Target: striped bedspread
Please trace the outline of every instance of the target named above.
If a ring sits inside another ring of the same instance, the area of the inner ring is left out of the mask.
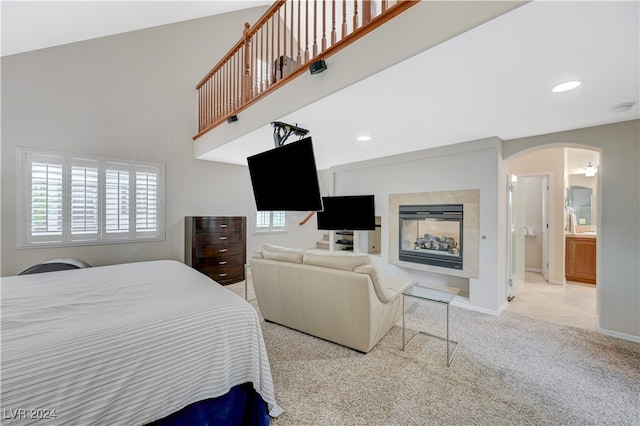
[[[225,394],[235,385],[250,382],[268,405],[273,417],[283,412],[276,404],[270,367],[257,313],[253,307],[237,295],[183,264],[175,261],[152,261],[3,278],[0,283],[1,299],[1,378],[2,424],[75,425],[137,425],[160,419],[192,403]]]

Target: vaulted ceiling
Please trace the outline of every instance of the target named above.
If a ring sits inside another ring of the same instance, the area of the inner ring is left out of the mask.
[[[549,1],[537,0],[531,2],[289,114],[271,119],[296,124],[311,131],[319,169],[346,163],[493,136],[510,139],[640,118],[639,1]],[[22,2],[2,1],[2,56],[6,55],[250,7],[270,5],[268,1],[162,2]],[[271,127],[268,121],[202,157],[209,160],[245,164],[247,156],[273,148]],[[551,93],[552,86],[567,80],[580,80],[582,85],[569,93]],[[635,103],[628,111],[612,112],[612,106],[626,102]],[[366,144],[355,139],[366,134],[372,138]]]

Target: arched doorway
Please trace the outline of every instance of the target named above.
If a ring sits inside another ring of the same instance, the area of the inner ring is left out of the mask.
[[[577,327],[598,330],[598,325],[596,285],[567,280],[565,268],[565,240],[569,227],[571,215],[575,212],[573,222],[580,225],[572,230],[595,242],[597,235],[598,205],[598,176],[584,176],[584,170],[590,164],[597,167],[600,163],[599,151],[589,147],[543,146],[508,158],[507,167],[510,177],[509,212],[509,218],[515,219],[509,226],[509,285],[514,286],[507,289],[510,302],[507,310],[544,320]],[[586,200],[571,202],[571,186],[591,187],[593,196]]]

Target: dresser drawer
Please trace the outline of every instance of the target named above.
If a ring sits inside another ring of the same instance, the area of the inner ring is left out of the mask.
[[[208,257],[201,257],[195,260],[195,268],[199,270],[206,268],[222,268],[232,266],[237,266],[244,265],[244,257],[242,253],[235,255],[227,255],[225,254],[216,256]]]
[[[222,244],[210,245],[196,246],[195,250],[196,258],[210,258],[214,257],[225,256],[242,255],[240,262],[244,263],[244,245],[238,243],[236,244]]]
[[[242,243],[244,240],[244,234],[237,232],[230,232],[228,233],[202,233],[196,234],[195,241],[196,246],[214,245],[227,244]]]
[[[238,282],[244,280],[244,274],[245,270],[244,266],[215,267],[205,267],[198,270],[211,278],[217,282],[221,284],[228,284]]]
[[[214,217],[210,218],[195,218],[195,233],[207,233],[230,232],[235,232],[244,233],[244,221],[233,217]]]

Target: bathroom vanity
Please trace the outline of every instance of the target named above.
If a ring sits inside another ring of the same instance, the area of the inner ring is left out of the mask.
[[[569,234],[565,236],[565,275],[567,281],[571,281],[592,284],[596,285],[596,235],[586,234]]]

